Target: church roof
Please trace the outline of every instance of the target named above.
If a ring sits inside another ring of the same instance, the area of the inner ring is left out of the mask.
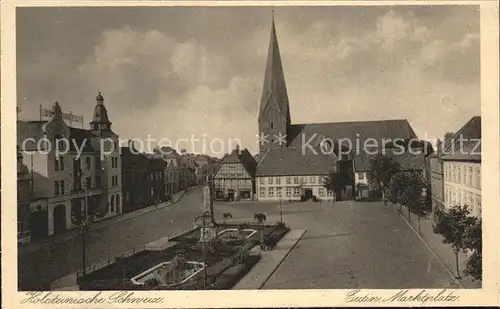
[[[460,130],[455,133],[451,140],[444,148],[442,159],[445,160],[470,161],[481,161],[481,116],[475,116],[470,119]]]
[[[289,146],[299,148],[303,146],[302,144],[307,142],[311,139],[310,145],[318,145],[325,138],[331,139],[332,141],[337,142],[341,139],[349,139],[355,148],[357,139],[359,141],[361,148],[368,138],[375,139],[378,143],[382,144],[383,140],[402,138],[408,139],[417,137],[415,133],[406,119],[399,119],[397,120],[384,120],[362,121],[327,123],[299,124],[290,125],[287,138]],[[341,145],[344,147],[350,145],[345,142]]]
[[[271,33],[266,66],[262,92],[261,102],[259,116],[263,113],[268,103],[273,100],[276,104],[285,118],[289,120],[290,116],[288,97],[286,87],[284,74],[275,26],[274,17],[273,17],[272,22]]]
[[[320,151],[315,152],[306,149],[304,152],[301,148],[279,148],[275,149],[269,149],[263,156],[257,168],[256,176],[289,176],[312,175],[328,175],[334,167],[337,161],[337,157],[334,155],[325,154]]]

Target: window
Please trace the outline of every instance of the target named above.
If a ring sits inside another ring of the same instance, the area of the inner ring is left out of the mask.
[[[120,205],[120,195],[118,194],[116,194],[116,206],[119,207]]]
[[[462,167],[460,166],[458,166],[458,177],[457,182],[460,183],[461,183],[463,177],[462,176]]]
[[[277,185],[281,184],[281,177],[276,177],[276,183]]]
[[[299,178],[300,177],[296,176],[292,179],[294,180],[294,184],[299,184]]]
[[[481,168],[479,167],[480,168],[476,168],[476,184],[475,186],[480,189],[481,187]]]
[[[150,196],[153,197],[154,195],[154,188],[150,188]]]
[[[303,176],[301,180],[303,181],[301,182],[305,184],[306,183],[308,183],[308,177],[307,176]]]
[[[91,188],[92,186],[91,177],[86,177],[86,186],[87,188]]]
[[[270,197],[274,197],[274,189],[273,187],[269,187],[268,190],[268,196]]]
[[[325,189],[323,188],[319,188],[318,192],[320,197],[324,197],[325,195]]]
[[[85,163],[86,169],[91,169],[91,159],[90,157],[86,157],[85,159]]]
[[[114,197],[116,196],[112,195],[111,197],[110,206],[110,212],[114,212],[114,205],[115,207],[114,201]]]
[[[329,197],[333,196],[333,191],[332,190],[328,190],[327,194]]]
[[[281,187],[277,187],[276,192],[276,196],[278,197],[282,197],[282,189]]]
[[[316,177],[314,176],[310,176],[309,179],[309,183],[314,184],[316,181]]]
[[[300,197],[300,188],[294,188],[294,196],[296,197]]]
[[[268,184],[273,184],[273,179],[274,178],[270,177],[268,179]]]
[[[473,186],[473,171],[472,167],[468,167],[468,181],[467,185],[469,186]]]
[[[291,184],[291,177],[286,177],[286,184]]]
[[[363,172],[360,172],[359,175],[359,180],[364,180],[364,176],[365,176]]]
[[[292,197],[293,195],[293,193],[292,188],[286,188],[286,196],[288,197]]]
[[[60,194],[59,191],[59,181],[55,181],[54,184],[54,195],[58,195]]]
[[[271,130],[275,129],[274,128],[274,125],[272,121],[271,120],[270,125]]]
[[[56,157],[55,162],[55,171],[63,171],[64,169],[64,157],[62,156],[58,156],[60,157]]]
[[[261,197],[265,197],[265,192],[266,194],[265,188],[260,188],[259,194]]]
[[[65,191],[64,180],[60,180],[62,181],[59,181],[59,194],[62,195],[66,192]]]

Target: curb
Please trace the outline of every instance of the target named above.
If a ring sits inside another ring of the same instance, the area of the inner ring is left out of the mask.
[[[400,209],[396,209],[397,212],[398,210],[399,215],[415,234],[424,244],[432,254],[436,257],[438,261],[440,261],[448,273],[458,285],[460,285],[462,288],[467,289],[467,288],[462,281],[458,279],[450,269],[447,263],[440,258],[439,256],[431,246],[425,240],[414,228],[411,224],[399,210]]]
[[[106,228],[113,225],[113,224],[122,222],[139,217],[145,214],[146,214],[159,210],[163,209],[170,206],[174,205],[180,201],[184,195],[191,191],[199,188],[203,186],[196,186],[198,187],[193,187],[188,189],[181,194],[176,201],[171,201],[168,205],[168,201],[165,205],[156,207],[152,206],[148,206],[151,208],[145,211],[129,217],[120,219],[113,223],[108,224],[101,227],[98,227],[94,229],[90,229],[90,232],[95,231],[102,230],[100,229]]]
[[[109,227],[115,224],[139,217],[139,216],[171,206],[179,202],[185,194],[193,190],[196,190],[204,185],[199,186],[193,187],[188,189],[181,194],[176,201],[173,201],[160,207],[148,206],[152,209],[147,209],[147,210],[129,217],[121,217],[117,216],[109,218],[109,220],[117,219],[116,221],[105,224],[101,226],[92,228],[91,224],[89,228],[89,233],[101,230]],[[19,249],[24,252],[20,254],[29,254],[45,248],[51,245],[57,244],[73,239],[75,235],[71,237],[70,233],[76,233],[74,232],[80,229],[77,227],[65,232],[69,234],[61,234],[65,236],[65,237],[58,240],[52,240],[46,239],[42,242],[38,244],[33,244],[33,246],[38,246],[38,248],[29,248],[31,244],[28,244],[24,246],[19,246]],[[100,222],[105,222],[106,218],[104,221],[99,221],[95,223],[96,225]],[[131,212],[132,215],[135,212]]]
[[[293,245],[288,251],[283,258],[278,264],[271,272],[260,286],[258,289],[260,290],[269,280],[281,265],[288,256],[291,253],[302,238],[307,232],[307,230],[304,230],[304,231],[301,235],[296,241]]]

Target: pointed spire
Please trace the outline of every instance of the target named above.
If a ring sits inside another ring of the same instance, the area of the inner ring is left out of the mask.
[[[270,39],[267,60],[263,86],[260,110],[259,116],[265,111],[266,105],[273,101],[289,122],[290,114],[288,104],[288,98],[285,81],[283,68],[280,53],[275,24],[274,17],[274,8],[272,11],[272,21]]]

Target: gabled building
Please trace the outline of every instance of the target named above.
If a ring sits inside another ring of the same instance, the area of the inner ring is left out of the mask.
[[[386,142],[398,139],[408,140],[416,138],[416,134],[406,119],[363,121],[303,124],[292,124],[290,112],[290,107],[275,26],[273,18],[258,120],[260,143],[259,152],[260,160],[257,169],[258,184],[259,188],[259,199],[277,199],[276,194],[271,190],[278,190],[274,183],[276,178],[283,179],[286,185],[287,177],[294,179],[313,179],[326,176],[333,168],[344,175],[353,175],[353,157],[369,148],[373,152],[373,139],[378,142],[378,147],[383,148]],[[318,184],[314,183],[314,188],[293,189],[281,194],[296,199],[303,195],[320,197],[323,192]],[[267,178],[273,178],[273,187],[265,188]],[[326,192],[324,198],[333,198],[333,193]],[[349,187],[353,191],[354,182]],[[342,152],[337,151],[342,148]]]
[[[214,176],[215,198],[219,200],[237,201],[240,200],[251,200],[254,198],[255,188],[255,173],[257,164],[253,157],[247,149],[241,150],[237,148],[230,153],[223,157],[221,167]]]
[[[444,182],[443,186],[444,190],[444,207],[449,208],[458,205],[467,205],[474,216],[481,216],[481,116],[475,116],[468,121],[462,128],[455,133],[449,144],[445,145],[445,149],[441,158],[443,166]]]
[[[17,139],[23,155],[23,162],[30,170],[32,181],[32,186],[30,206],[30,229],[32,238],[41,237],[58,233],[80,226],[85,219],[97,220],[121,214],[121,168],[118,143],[118,135],[112,131],[103,96],[99,92],[89,130],[70,127],[64,122],[61,107],[58,102],[54,103],[52,110],[52,119],[48,121],[17,121]]]

